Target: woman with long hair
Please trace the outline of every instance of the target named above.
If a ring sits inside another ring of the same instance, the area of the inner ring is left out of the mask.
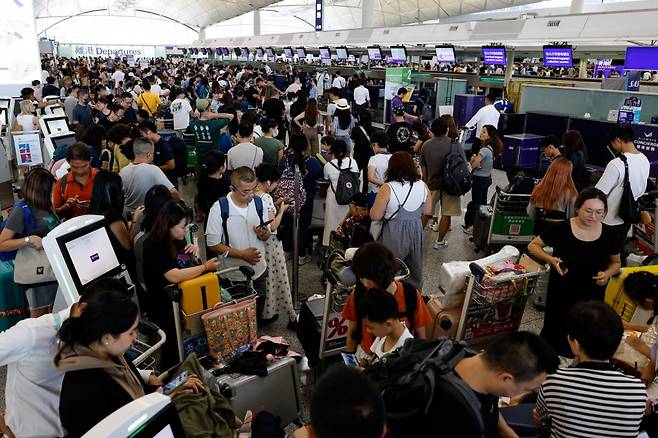
[[[572,176],[577,188],[581,190],[589,185],[589,175],[585,166],[587,159],[587,149],[581,134],[576,130],[569,130],[563,135],[562,140],[564,148],[564,156],[570,160],[573,165]]]
[[[571,175],[572,171],[572,163],[564,157],[557,157],[550,165],[544,177],[538,185],[533,190],[527,209],[528,213],[534,220],[534,235],[538,236],[552,223],[559,222],[572,217],[574,212],[574,203],[578,193]]]
[[[414,133],[417,140],[413,147],[414,152],[417,154],[419,153],[425,141],[426,141],[433,137],[431,132],[426,125],[422,120],[419,119],[414,121],[411,125],[411,129]]]
[[[330,182],[330,187],[327,193],[325,208],[324,227],[322,245],[328,247],[331,232],[336,230],[347,214],[350,205],[339,205],[336,200],[335,193],[341,171],[350,171],[360,173],[360,170],[355,160],[350,157],[347,145],[344,140],[336,139],[331,146],[331,152],[334,158],[329,162],[324,165],[324,178]]]
[[[485,125],[480,135],[481,147],[478,153],[471,157],[470,162],[472,169],[473,180],[471,191],[472,200],[469,202],[465,216],[463,229],[465,234],[472,234],[475,215],[480,206],[487,204],[487,197],[488,189],[492,182],[491,174],[496,157],[501,156],[503,149],[503,145],[496,128],[491,125]]]
[[[294,118],[293,121],[300,129],[310,147],[310,151],[312,155],[318,154],[320,150],[319,145],[319,136],[322,130],[322,125],[320,122],[320,115],[319,113],[316,99],[308,99],[305,110]]]
[[[374,154],[371,146],[372,122],[370,112],[366,109],[362,109],[357,114],[358,120],[351,132],[351,138],[354,145],[353,156],[363,173],[362,179],[363,185],[362,192],[366,193],[368,185],[368,164],[369,160]]]
[[[618,272],[621,266],[618,241],[619,235],[612,227],[602,223],[608,208],[606,195],[598,189],[591,188],[581,191],[575,202],[575,217],[553,224],[528,245],[529,252],[534,256],[551,265],[549,286],[547,295],[544,324],[541,334],[552,346],[558,354],[567,357],[573,356],[567,340],[567,333],[564,321],[572,305],[578,302],[594,300],[603,301],[606,286],[610,278]],[[547,246],[553,247],[553,253],[549,255],[543,248]]]
[[[15,205],[10,214],[0,234],[0,252],[12,252],[28,247],[43,252],[42,238],[59,224],[52,202],[51,194],[55,180],[53,176],[47,169],[36,167],[29,171],[24,180],[22,190],[24,202]],[[58,284],[54,282],[36,286],[30,285],[23,285],[30,310],[30,316],[34,318],[50,312],[55,299]]]
[[[423,281],[423,230],[428,219],[431,215],[432,204],[429,198],[429,190],[426,184],[422,181],[416,164],[410,154],[401,151],[393,154],[389,160],[385,180],[385,184],[380,187],[369,215],[373,221],[383,221],[382,228],[379,240],[389,248],[396,257],[404,261],[410,270],[411,274],[408,282],[421,289]]]
[[[346,99],[342,98],[336,101],[336,109],[333,115],[333,122],[331,130],[336,140],[342,140],[346,144],[348,152],[351,154],[353,150],[353,146],[351,138],[351,132],[355,125],[355,121],[350,111],[349,105]]]
[[[146,237],[143,248],[143,257],[145,261],[143,272],[147,291],[148,301],[147,307],[150,309],[152,321],[167,333],[176,333],[176,329],[170,300],[166,293],[165,288],[169,283],[177,284],[183,281],[195,278],[207,272],[213,272],[217,270],[220,264],[217,258],[213,258],[204,263],[200,263],[198,256],[198,248],[185,240],[189,220],[188,209],[180,201],[170,201],[162,207],[153,227]],[[161,367],[167,368],[178,363],[178,350],[175,336],[170,336],[162,349]]]
[[[459,131],[456,125],[456,124],[455,120],[453,116],[449,114],[445,114],[439,117],[444,120],[448,126],[448,131],[447,136],[453,141],[457,141],[459,136]]]

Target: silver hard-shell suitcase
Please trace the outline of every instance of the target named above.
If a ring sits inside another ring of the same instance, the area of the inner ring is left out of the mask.
[[[264,377],[252,375],[229,374],[216,377],[221,392],[230,402],[237,416],[242,419],[248,409],[254,412],[265,410],[280,418],[284,426],[300,418],[302,414],[301,397],[299,391],[300,385],[296,360],[290,356],[269,364],[268,369],[268,376]]]

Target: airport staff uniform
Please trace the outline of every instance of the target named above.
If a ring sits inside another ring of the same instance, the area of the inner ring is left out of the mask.
[[[481,108],[477,112],[466,125],[466,128],[471,129],[476,126],[476,136],[479,140],[483,127],[487,125],[491,125],[498,129],[498,124],[500,116],[500,112],[493,105],[487,105]]]

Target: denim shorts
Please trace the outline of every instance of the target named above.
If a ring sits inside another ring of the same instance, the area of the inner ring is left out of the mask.
[[[43,284],[32,287],[25,286],[25,293],[29,307],[32,310],[42,308],[53,305],[54,303],[58,287],[58,283],[54,282],[54,283]]]

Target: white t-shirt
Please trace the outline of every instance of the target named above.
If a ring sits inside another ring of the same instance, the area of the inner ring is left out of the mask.
[[[144,200],[147,192],[155,185],[163,185],[169,190],[173,189],[173,185],[160,168],[155,165],[146,163],[142,163],[136,164],[130,163],[122,169],[119,174],[122,178],[125,203],[125,210],[129,211],[133,211],[144,204]]]
[[[369,159],[368,164],[368,168],[373,167],[375,168],[375,176],[379,181],[384,181],[386,172],[388,167],[388,163],[391,156],[391,154],[385,153],[379,153],[374,155]],[[369,182],[368,185],[369,191],[376,193],[378,192],[380,187],[374,184]]]
[[[261,260],[255,265],[250,265],[245,260],[228,257],[223,261],[223,267],[230,267],[248,265],[254,269],[256,279],[262,275],[267,267],[266,263],[264,242],[258,239],[252,227],[260,225],[261,221],[258,217],[255,204],[253,200],[246,208],[239,207],[233,203],[231,194],[228,195],[229,213],[227,228],[230,247],[241,250],[252,247],[257,249],[261,254]],[[207,246],[213,246],[224,242],[223,224],[219,200],[210,209],[206,231]],[[264,223],[269,220],[267,209],[264,202],[262,219]],[[242,275],[238,273],[232,279],[241,280]],[[226,277],[231,278],[230,274]]]
[[[386,208],[385,217],[390,218],[398,209],[399,204],[404,202],[403,209],[410,212],[419,208],[428,198],[429,191],[423,181],[418,181],[414,182],[410,194],[405,204],[404,200],[409,192],[410,186],[410,182],[401,183],[396,181],[392,181],[387,183],[392,191]]]
[[[57,332],[62,323],[70,315],[70,307],[56,314],[49,314],[36,318],[23,320],[10,329],[0,333],[0,365],[8,365],[5,391],[6,403],[6,423],[17,437],[32,436],[65,436],[59,417],[59,399],[64,373],[55,369],[52,365],[52,359],[57,347]]]
[[[247,142],[238,144],[228,150],[227,157],[228,162],[227,165],[228,170],[232,170],[244,166],[254,169],[263,162],[263,150],[252,143]]]
[[[170,106],[170,110],[173,116],[174,124],[174,130],[182,130],[186,129],[189,125],[190,119],[190,111],[192,111],[192,108],[187,98],[181,99],[176,99],[172,102]]]
[[[340,173],[336,167],[341,167],[340,168],[341,170],[350,168],[354,172],[359,172],[360,170],[358,167],[356,160],[347,157],[342,159],[340,166],[338,166],[338,162],[337,159],[333,159],[328,163],[325,164],[323,170],[325,179],[330,181],[332,190],[336,187]]]
[[[476,126],[476,137],[480,139],[480,133],[482,132],[482,128],[486,125],[491,125],[497,128],[500,116],[500,112],[492,105],[485,105],[484,107],[480,108],[477,112],[465,126],[470,129]]]
[[[375,338],[371,347],[371,350],[376,357],[380,359],[386,355],[402,347],[404,343],[407,339],[413,339],[413,336],[405,326],[404,331],[398,340],[395,344],[389,351],[385,352],[382,350],[387,337],[379,337]]]
[[[354,100],[355,104],[360,105],[362,105],[368,101],[369,101],[370,96],[369,91],[365,86],[361,85],[355,89],[353,94],[354,96]]]
[[[624,223],[618,214],[623,192],[623,184],[625,172],[625,167],[620,158],[615,158],[608,163],[604,172],[596,187],[608,195],[608,212],[603,221],[606,225],[620,225]],[[636,200],[643,195],[645,191],[650,170],[650,164],[646,156],[642,153],[636,154],[625,153],[629,168],[629,178],[634,197]]]
[[[114,84],[118,86],[118,85],[120,81],[124,81],[125,77],[125,73],[124,72],[120,70],[116,70],[112,75],[112,80],[116,83]]]
[[[327,108],[327,114],[328,116],[332,116],[335,114],[336,108],[336,103],[332,102],[328,103]]]
[[[162,91],[160,85],[154,84],[152,85],[151,86],[151,90],[149,90],[157,96],[160,96]]]
[[[269,216],[275,217],[277,212],[272,196],[268,193],[264,193],[260,196],[263,202],[263,206],[265,214],[268,218],[269,221]],[[276,231],[272,231],[272,234],[276,234]]]
[[[341,76],[337,76],[333,81],[332,86],[340,89],[346,87],[346,83],[345,79]]]

